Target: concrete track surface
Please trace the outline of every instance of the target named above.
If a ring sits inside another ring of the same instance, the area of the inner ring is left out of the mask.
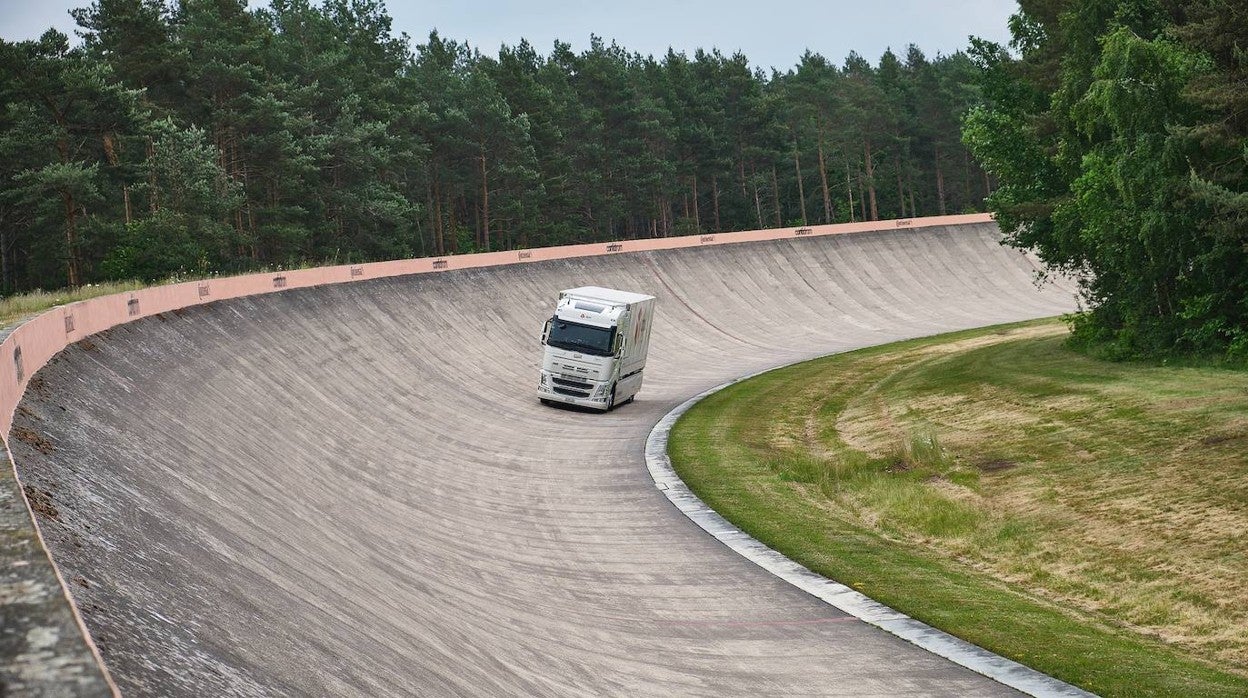
[[[12,442],[23,480],[54,493],[59,517],[42,528],[114,677],[125,695],[999,695],[1006,688],[864,624],[774,578],[728,550],[682,516],[654,486],[644,466],[643,445],[651,425],[686,397],[742,374],[836,351],[962,328],[1059,314],[1074,307],[1070,289],[1033,286],[1031,262],[999,243],[995,224],[980,224],[642,253],[374,280],[219,302],[128,324],[73,345],[44,368],[28,390],[14,424],[39,431],[54,448]],[[535,398],[540,328],[560,289],[587,283],[646,292],[659,297],[649,365],[638,400],[607,415],[544,407]]]

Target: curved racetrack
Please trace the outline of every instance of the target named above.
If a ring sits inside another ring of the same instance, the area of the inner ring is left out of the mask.
[[[24,480],[54,492],[60,519],[43,530],[114,676],[125,695],[615,695],[1002,694],[1005,688],[843,614],[743,561],[686,519],[657,491],[646,470],[642,448],[651,425],[687,396],[743,374],[835,351],[956,329],[1058,314],[1074,308],[1070,289],[1034,287],[1030,261],[999,243],[995,224],[982,224],[640,253],[373,280],[215,303],[128,324],[72,346],[41,371],[14,422],[35,429],[56,446],[47,455],[16,439],[12,447]],[[645,384],[636,402],[605,415],[541,407],[535,395],[541,326],[561,288],[590,284],[647,292],[659,297]]]

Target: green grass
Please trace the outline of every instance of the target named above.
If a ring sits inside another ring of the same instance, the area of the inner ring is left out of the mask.
[[[1220,368],[1143,366],[1096,361],[1063,348],[1064,327],[1046,321],[960,333],[843,354],[772,372],[725,389],[692,408],[674,427],[669,446],[675,468],[704,501],[753,536],[808,567],[946,631],[1096,693],[1107,695],[1248,695],[1248,572],[1242,540],[1248,522],[1248,372]]]
[[[0,298],[0,328],[25,320],[34,315],[57,306],[97,297],[157,286],[209,279],[223,278],[221,274],[214,272],[177,273],[165,279],[149,283],[137,280],[104,282],[97,284],[88,284],[76,288],[51,291],[37,290]],[[314,268],[318,266],[332,266],[340,263],[334,260],[328,260],[320,265],[305,261],[290,265],[271,267],[265,266],[225,276],[256,274]]]
[[[328,266],[335,266],[352,263],[349,257],[345,260],[340,260],[335,257],[318,263],[306,260],[280,265],[265,265],[251,269],[228,273],[199,271],[175,273],[164,279],[148,282],[138,280],[118,281],[109,281],[96,284],[88,284],[75,288],[52,291],[36,290],[0,298],[0,329],[24,320],[36,314],[57,306],[97,297],[157,286],[237,276],[309,269]]]
[[[111,282],[83,286],[76,289],[50,292],[39,290],[0,299],[0,327],[4,327],[53,307],[101,296],[136,290],[147,286],[139,282]]]

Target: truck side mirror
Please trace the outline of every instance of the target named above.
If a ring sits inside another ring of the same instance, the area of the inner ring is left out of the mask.
[[[551,329],[552,321],[550,318],[545,323],[541,339],[541,345],[545,346],[547,343],[548,337]]]
[[[624,345],[624,338],[621,334],[617,333],[614,338],[613,344],[613,348],[612,352],[614,356],[619,356]]]

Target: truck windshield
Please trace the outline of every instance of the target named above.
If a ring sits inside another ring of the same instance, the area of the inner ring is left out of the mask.
[[[568,350],[603,356],[611,356],[613,328],[606,328],[589,326],[562,320],[556,317],[552,322],[547,342],[551,346]]]

